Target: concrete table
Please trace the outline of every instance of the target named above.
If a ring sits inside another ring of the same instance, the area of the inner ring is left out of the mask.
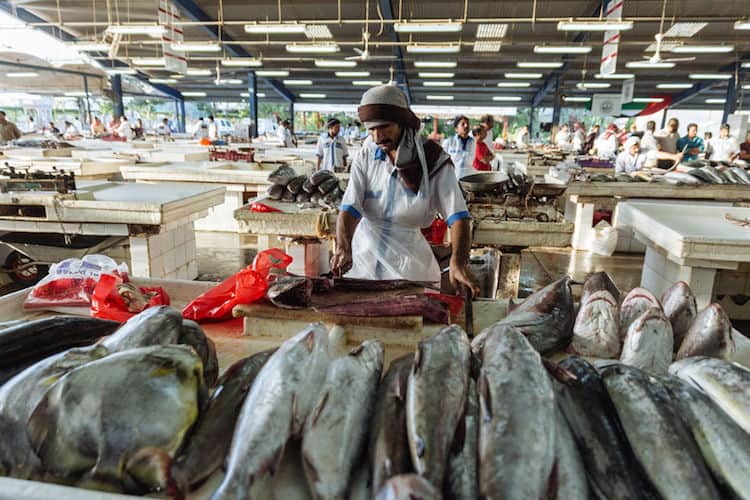
[[[64,195],[50,192],[21,192],[0,194],[0,232],[27,233],[50,233],[68,235],[120,236],[130,244],[112,257],[130,261],[130,271],[134,276],[168,278],[194,279],[197,275],[195,236],[193,225],[194,221],[205,216],[209,208],[221,204],[224,199],[224,188],[217,186],[201,186],[194,184],[146,184],[80,181],[76,193]]]
[[[121,167],[135,164],[135,159],[107,157],[83,159],[84,158],[62,158],[40,157],[39,158],[9,159],[4,162],[10,166],[20,170],[28,168],[32,170],[37,170],[47,172],[58,171],[72,172],[77,179],[88,180],[107,179],[120,172]]]
[[[676,281],[687,281],[695,294],[700,309],[713,301],[718,270],[738,270],[742,264],[750,262],[750,227],[744,227],[726,220],[727,215],[739,219],[750,219],[750,208],[725,206],[708,203],[683,204],[675,203],[654,203],[630,201],[618,204],[617,225],[623,224],[632,228],[637,239],[647,246],[641,281],[641,285],[659,296]]]

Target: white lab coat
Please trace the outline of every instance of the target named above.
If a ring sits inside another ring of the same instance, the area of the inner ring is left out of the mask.
[[[456,178],[458,179],[476,172],[472,165],[475,157],[476,145],[473,137],[469,136],[464,146],[463,142],[459,137],[457,133],[454,136],[447,138],[443,141],[442,148],[449,154],[454,165]]]
[[[615,163],[615,174],[630,174],[642,169],[646,164],[655,162],[657,155],[657,151],[653,150],[648,152],[641,151],[637,154],[633,155],[628,151],[621,152],[617,157]]]
[[[555,145],[562,148],[569,147],[571,139],[570,132],[568,131],[561,130],[556,133],[555,139]]]
[[[215,141],[219,139],[218,125],[215,121],[213,122],[209,121],[208,124],[208,130],[207,128],[208,135],[208,139],[212,141]]]
[[[344,138],[338,135],[332,139],[328,133],[324,133],[319,138],[316,148],[316,156],[321,159],[321,170],[334,170],[334,167],[341,167],[345,166],[348,150]]]
[[[522,130],[518,130],[515,136],[515,142],[517,148],[525,148],[528,144],[529,136],[528,132]]]
[[[283,126],[279,126],[277,130],[277,136],[281,141],[283,147],[293,147],[293,141],[291,131],[287,128]]]
[[[493,151],[494,147],[493,133],[492,129],[488,129],[484,141],[490,151]]]
[[[595,142],[595,147],[597,151],[597,156],[600,158],[613,158],[616,154],[618,145],[617,134],[612,134],[607,137],[607,132],[603,132]]]
[[[116,132],[119,137],[123,137],[128,140],[132,140],[134,136],[134,133],[131,128],[130,121],[121,121],[116,130]]]
[[[710,159],[714,161],[722,161],[729,162],[731,157],[739,152],[740,148],[737,139],[731,135],[723,139],[719,137],[712,139],[710,143],[713,148],[713,153]]]
[[[581,152],[586,139],[584,133],[582,129],[579,129],[574,132],[572,140],[572,150],[575,152]]]
[[[645,153],[658,150],[657,143],[656,139],[653,132],[646,130],[643,135],[640,142],[640,150]]]
[[[418,193],[414,193],[404,185],[389,157],[369,137],[352,162],[350,179],[342,201],[341,210],[348,212],[360,220],[353,237],[352,246],[353,267],[346,276],[369,279],[404,279],[417,281],[440,282],[440,270],[429,245],[419,229],[430,226],[436,213],[441,214],[450,226],[458,220],[470,217],[457,181],[450,166],[446,165],[431,178],[424,175]]]

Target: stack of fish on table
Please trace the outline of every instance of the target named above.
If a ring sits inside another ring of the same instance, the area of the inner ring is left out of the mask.
[[[272,185],[267,188],[266,196],[273,201],[294,202],[305,207],[314,207],[318,206],[332,209],[337,207],[340,203],[344,193],[346,185],[343,180],[339,180],[334,173],[328,170],[321,170],[308,175],[298,175],[295,170],[283,164],[269,175],[268,180]]]
[[[622,173],[615,175],[600,174],[584,175],[580,180],[595,182],[650,182],[677,185],[750,185],[750,173],[741,165],[724,162],[713,162],[706,160],[694,160],[682,163],[674,170],[667,171],[660,169],[644,169],[630,174]]]
[[[472,340],[455,324],[419,342],[415,350],[384,365],[384,348],[378,340],[368,340],[343,354],[322,324],[312,324],[274,349],[237,361],[219,377],[212,343],[195,323],[183,321],[178,312],[166,307],[148,309],[112,333],[112,324],[101,325],[105,339],[88,347],[70,349],[35,362],[0,386],[0,464],[3,474],[131,493],[160,491],[179,496],[209,484],[211,499],[280,498],[352,499],[659,498],[750,498],[750,371],[729,361],[733,346],[731,325],[717,304],[698,312],[690,288],[679,282],[659,299],[639,288],[624,297],[605,273],[596,273],[586,283],[577,314],[569,277],[540,289]]]

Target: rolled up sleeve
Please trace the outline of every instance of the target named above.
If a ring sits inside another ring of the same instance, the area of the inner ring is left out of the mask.
[[[315,155],[319,158],[323,158],[324,157],[323,146],[323,141],[322,137],[320,137],[317,142],[316,151]]]
[[[471,219],[471,215],[467,207],[461,190],[452,168],[448,166],[441,169],[431,180],[431,199],[432,208],[444,218],[449,226],[461,219]]]

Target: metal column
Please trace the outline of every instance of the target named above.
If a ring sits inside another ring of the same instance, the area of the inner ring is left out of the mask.
[[[553,111],[553,115],[552,119],[553,125],[558,125],[560,120],[561,108],[561,81],[560,74],[556,74],[554,78],[555,90],[554,96]]]
[[[535,108],[533,106],[529,108],[529,122],[528,129],[529,137],[529,141],[532,141],[534,137],[533,133],[534,121]]]
[[[294,106],[294,101],[289,101],[289,118],[291,130],[294,130],[294,113],[295,115]]]
[[[91,109],[89,93],[88,80],[87,76],[83,75],[83,82],[85,97],[84,95],[85,101],[85,110],[86,122],[89,126],[92,122]]]
[[[726,99],[724,106],[723,114],[722,119],[722,124],[727,123],[729,115],[733,114],[736,110],[737,95],[736,94],[736,80],[735,75],[728,81]]]
[[[251,121],[251,128],[249,132],[251,138],[258,138],[258,113],[257,90],[257,79],[255,71],[248,71],[248,91],[249,117]]]
[[[110,79],[112,89],[113,105],[113,114],[115,119],[119,119],[120,117],[124,115],[124,109],[122,87],[121,75],[113,75]]]

